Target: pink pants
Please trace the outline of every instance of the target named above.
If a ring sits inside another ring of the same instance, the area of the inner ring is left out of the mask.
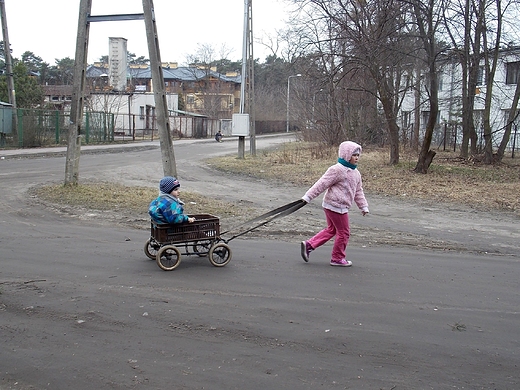
[[[337,213],[327,209],[324,209],[327,222],[327,227],[319,232],[308,241],[312,248],[315,249],[322,245],[335,236],[334,243],[332,251],[331,260],[340,261],[338,260],[346,259],[345,255],[345,251],[349,240],[350,234],[349,218],[348,213],[343,214]]]

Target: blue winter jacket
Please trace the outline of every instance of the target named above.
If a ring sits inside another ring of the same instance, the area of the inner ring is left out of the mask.
[[[161,193],[158,198],[152,201],[149,206],[149,215],[153,221],[159,224],[172,224],[186,222],[188,221],[188,216],[183,214],[183,202],[176,198],[168,194]]]

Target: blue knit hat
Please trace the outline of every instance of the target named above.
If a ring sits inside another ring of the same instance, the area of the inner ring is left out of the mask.
[[[171,176],[167,176],[163,178],[162,178],[159,185],[161,193],[162,192],[168,194],[172,192],[174,190],[180,187],[180,185],[179,181],[175,178]]]

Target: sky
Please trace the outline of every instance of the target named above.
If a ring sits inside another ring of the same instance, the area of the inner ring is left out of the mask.
[[[186,65],[188,56],[196,53],[198,45],[211,45],[218,55],[223,44],[230,53],[226,57],[231,60],[241,60],[242,56],[244,13],[244,0],[153,0],[161,59],[164,62],[176,62],[180,65]],[[9,38],[13,57],[18,58],[26,51],[30,51],[51,65],[55,65],[55,60],[67,57],[74,59],[77,33],[80,0],[4,0]],[[144,21],[90,22],[89,46],[87,59],[89,64],[99,60],[101,56],[108,55],[109,45],[109,37],[118,37],[127,38],[127,51],[149,59]],[[287,3],[283,0],[252,0],[253,18],[253,56],[263,61],[270,52],[256,41],[268,34],[274,36],[276,29],[284,29],[287,18]],[[105,15],[143,13],[142,0],[92,0],[92,16]]]

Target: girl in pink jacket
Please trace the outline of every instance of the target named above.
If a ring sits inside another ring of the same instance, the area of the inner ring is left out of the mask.
[[[352,265],[351,261],[345,259],[345,252],[350,235],[350,230],[348,212],[354,201],[361,211],[363,216],[369,213],[368,204],[363,191],[361,175],[356,168],[362,148],[357,143],[346,141],[339,145],[338,163],[328,168],[322,176],[305,194],[302,198],[308,203],[325,191],[322,204],[327,222],[327,227],[308,240],[301,242],[301,255],[306,263],[309,259],[310,252],[322,245],[335,236],[330,265],[348,267]]]

